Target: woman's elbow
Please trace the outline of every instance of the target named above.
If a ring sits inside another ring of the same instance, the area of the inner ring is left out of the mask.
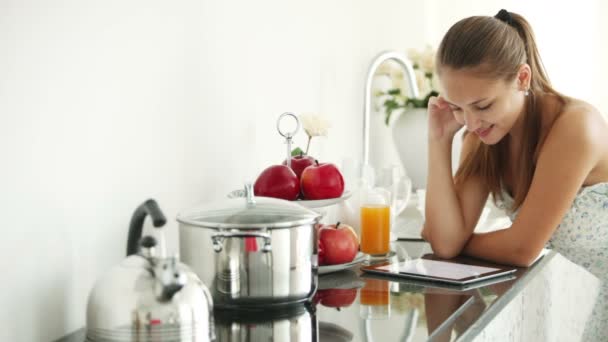
[[[462,246],[453,243],[437,242],[430,241],[431,247],[433,251],[434,255],[442,259],[449,259],[453,258],[457,256],[461,253],[464,246]]]
[[[435,234],[438,232],[430,230],[425,224],[422,231],[421,235],[423,239],[429,243],[434,254],[438,257],[444,259],[450,259],[455,257],[459,255],[462,251],[466,242],[466,238],[461,241],[461,238],[454,236],[448,237],[440,231],[440,235]]]
[[[531,266],[537,258],[540,251],[529,249],[521,248],[517,248],[513,254],[510,262],[513,266],[526,268]]]
[[[518,256],[519,257],[515,257],[509,262],[507,263],[511,265],[512,266],[514,266],[520,268],[526,268],[531,266],[534,260],[532,259],[520,257]]]

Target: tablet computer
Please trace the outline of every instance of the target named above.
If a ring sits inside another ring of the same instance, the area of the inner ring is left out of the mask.
[[[462,286],[473,283],[513,274],[517,271],[516,267],[491,264],[484,264],[477,262],[468,262],[464,258],[448,260],[443,260],[430,256],[424,256],[422,257],[409,260],[393,264],[373,265],[362,267],[361,270],[368,273],[389,276],[426,281],[430,281]]]
[[[434,281],[424,280],[420,280],[398,276],[391,276],[390,274],[365,272],[360,276],[363,278],[373,278],[382,279],[398,283],[400,291],[410,292],[433,293],[446,294],[465,293],[475,289],[492,285],[511,281],[517,278],[517,273],[510,273],[505,275],[460,285]]]

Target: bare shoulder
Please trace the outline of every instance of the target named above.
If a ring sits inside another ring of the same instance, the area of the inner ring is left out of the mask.
[[[548,137],[553,140],[558,139],[567,139],[568,143],[574,146],[579,145],[580,148],[595,148],[599,149],[606,148],[606,136],[608,133],[608,125],[606,121],[599,111],[593,105],[577,99],[570,99],[563,108],[559,116],[557,116],[552,125],[549,132]]]
[[[554,120],[547,134],[546,139],[540,150],[540,154],[547,154],[545,161],[553,159],[556,164],[552,166],[558,168],[557,164],[565,166],[573,163],[574,159],[579,160],[578,166],[589,165],[589,170],[582,183],[586,185],[608,180],[608,138],[608,123],[597,109],[586,102],[574,99],[570,99],[561,112]]]

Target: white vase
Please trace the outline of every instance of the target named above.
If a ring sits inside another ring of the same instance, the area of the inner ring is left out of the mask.
[[[403,167],[412,181],[412,185],[414,189],[426,189],[426,183],[428,164],[428,116],[426,108],[416,108],[393,114],[399,115],[392,125],[392,135],[395,146]],[[458,165],[462,139],[462,132],[465,130],[461,130],[455,135],[452,150],[452,169],[454,174]]]
[[[395,146],[392,136],[392,129],[391,127],[395,120],[391,120],[388,126],[385,123],[385,116],[384,112],[373,112],[370,121],[370,128],[369,163],[376,172],[384,168],[390,167],[394,165],[401,165],[400,158]]]

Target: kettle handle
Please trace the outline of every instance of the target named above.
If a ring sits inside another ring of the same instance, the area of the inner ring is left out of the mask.
[[[148,199],[139,206],[137,208],[134,212],[131,219],[129,228],[127,244],[127,256],[138,253],[138,243],[142,236],[142,233],[144,221],[147,214],[151,217],[154,227],[160,228],[165,225],[166,221],[165,216],[160,209],[157,203],[154,199]]]

